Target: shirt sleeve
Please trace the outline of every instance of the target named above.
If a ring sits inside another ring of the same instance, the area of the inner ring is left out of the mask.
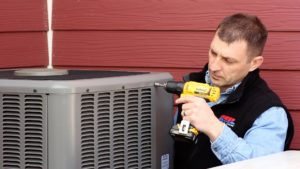
[[[271,108],[262,113],[255,121],[253,125],[245,134],[244,138],[238,137],[228,126],[224,125],[223,131],[220,135],[211,145],[212,150],[219,160],[224,164],[226,164],[248,159],[269,154],[277,152],[283,151],[287,132],[288,125],[288,121],[287,116],[285,110],[281,107],[271,107]]]

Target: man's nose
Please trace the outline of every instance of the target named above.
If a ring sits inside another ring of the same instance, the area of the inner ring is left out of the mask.
[[[221,58],[217,56],[217,57],[214,58],[210,64],[210,67],[211,71],[216,71],[220,70],[221,66]]]

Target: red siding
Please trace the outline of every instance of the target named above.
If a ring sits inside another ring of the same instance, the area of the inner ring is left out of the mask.
[[[46,37],[47,24],[46,1],[44,0],[28,0],[24,1],[16,0],[1,0],[0,11],[0,68],[21,67],[44,66],[48,64]]]
[[[54,29],[59,30],[138,30],[214,30],[217,24],[223,17],[232,13],[241,11],[245,12],[254,13],[260,16],[264,20],[271,30],[298,31],[300,23],[300,5],[298,0],[288,0],[284,1],[280,0],[251,0],[253,1],[245,0],[234,1],[216,0],[153,0],[149,1],[133,0],[111,1],[95,1],[56,0],[54,3]]]
[[[23,1],[17,0],[1,0],[0,11],[0,32],[4,32],[27,31],[36,31],[47,30],[48,26],[47,21],[46,0],[27,0]]]
[[[0,62],[0,68],[9,67],[26,67],[39,66],[43,66],[47,65],[48,61],[47,55],[46,32],[20,32],[16,33],[0,33],[0,55],[1,53]]]
[[[207,62],[208,50],[213,34],[212,32],[194,31],[55,31],[54,53],[55,53],[53,60],[56,65],[72,66],[76,65],[85,66],[97,66],[134,67],[154,67],[177,68],[201,68]],[[300,33],[294,32],[271,32],[265,52],[265,62],[262,69],[271,69],[300,70],[300,50],[299,46],[300,42]]]

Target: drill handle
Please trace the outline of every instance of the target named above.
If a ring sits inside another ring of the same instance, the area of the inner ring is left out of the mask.
[[[177,112],[176,117],[177,115],[176,120],[176,124],[180,123],[182,120],[182,115],[181,117],[182,109],[182,104],[178,104],[177,107]]]

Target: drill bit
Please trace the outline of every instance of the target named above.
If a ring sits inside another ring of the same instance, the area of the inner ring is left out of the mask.
[[[154,85],[156,87],[162,87],[166,88],[166,83],[162,84],[162,83],[155,82]]]

